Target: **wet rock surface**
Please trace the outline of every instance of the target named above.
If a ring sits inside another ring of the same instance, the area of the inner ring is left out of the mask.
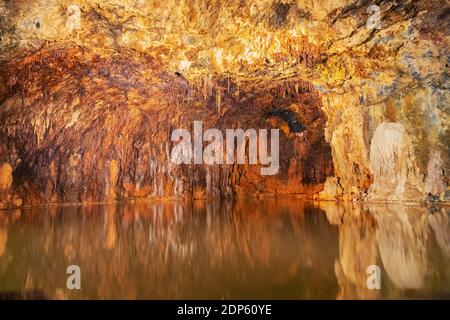
[[[149,56],[132,52],[115,52],[102,59],[82,46],[69,49],[45,48],[6,67],[7,88],[1,116],[2,147],[1,188],[9,192],[9,197],[4,197],[6,205],[33,204],[63,202],[84,202],[153,197],[189,196],[197,198],[216,196],[229,197],[242,195],[316,193],[327,176],[332,174],[331,147],[325,142],[324,129],[326,120],[317,91],[306,82],[283,83],[249,92],[220,87],[220,83],[231,79],[213,79],[217,86],[202,88],[191,87],[181,75],[167,72]],[[280,129],[280,168],[276,176],[261,176],[260,165],[242,165],[174,164],[171,160],[171,151],[176,143],[171,140],[171,132],[179,127],[192,131],[194,121],[202,121],[203,128],[234,129]]]
[[[316,198],[348,200],[449,202],[450,153],[449,54],[449,6],[441,1],[294,1],[289,3],[269,1],[133,1],[93,1],[0,1],[0,207],[9,207],[42,203],[96,201],[155,196],[223,196],[273,194],[316,194]],[[191,128],[194,120],[202,120],[206,128],[280,128],[280,171],[277,176],[261,177],[258,166],[172,166],[168,158],[170,151],[170,134],[174,128]],[[378,5],[379,13],[368,12],[369,5]],[[389,128],[402,128],[391,137]]]

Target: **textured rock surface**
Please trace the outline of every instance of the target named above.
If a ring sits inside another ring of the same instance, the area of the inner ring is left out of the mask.
[[[325,119],[317,93],[312,86],[304,82],[288,83],[283,82],[248,92],[226,87],[223,93],[211,92],[203,96],[203,89],[189,88],[186,79],[168,72],[148,57],[132,52],[119,52],[100,58],[86,48],[79,47],[71,49],[43,49],[6,68],[5,76],[9,79],[2,117],[2,166],[2,189],[12,189],[12,196],[4,199],[12,205],[24,198],[26,204],[57,202],[85,202],[156,196],[192,196],[197,197],[289,193],[313,193],[318,191],[326,176],[332,174],[331,150],[324,138]],[[194,120],[203,122],[204,131],[208,128],[281,128],[280,147],[280,170],[276,176],[261,176],[259,165],[176,165],[170,162],[171,133],[174,128],[192,129]],[[219,114],[217,100],[218,94],[222,95]],[[35,81],[43,76],[46,81]],[[286,112],[293,118],[283,117]],[[14,167],[14,184],[11,176]]]
[[[413,148],[409,137],[403,125],[396,123],[382,123],[377,128],[372,139],[370,154],[370,161],[371,171],[375,180],[369,189],[369,199],[374,200],[413,200],[419,198],[423,192],[423,185],[418,173],[418,169],[415,165],[416,163]]]
[[[449,4],[441,1],[302,1],[207,1],[81,1],[4,1],[0,2],[0,75],[0,162],[1,166],[0,202],[3,207],[46,202],[108,200],[119,198],[190,194],[194,196],[275,193],[319,193],[327,176],[333,176],[320,196],[329,199],[392,201],[442,201],[450,199],[450,125],[448,40],[449,36]],[[203,120],[210,127],[250,126],[282,129],[281,153],[282,165],[279,175],[267,179],[256,175],[257,167],[171,167],[167,160],[170,130],[190,126],[193,120]],[[287,119],[267,115],[292,112],[308,130],[294,133]],[[367,28],[367,22],[375,17],[366,11],[372,3],[380,7],[380,29]],[[387,149],[383,145],[391,127],[399,133]]]

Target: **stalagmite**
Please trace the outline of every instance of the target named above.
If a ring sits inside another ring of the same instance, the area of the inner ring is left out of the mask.
[[[216,100],[217,106],[217,110],[219,115],[221,115],[221,90],[219,86],[216,90],[217,90],[217,102]]]

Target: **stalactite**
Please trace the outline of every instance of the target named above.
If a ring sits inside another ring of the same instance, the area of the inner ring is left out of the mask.
[[[0,163],[11,163],[14,173],[27,183],[21,187],[28,198],[49,200],[52,190],[58,190],[57,198],[73,188],[76,181],[83,182],[93,199],[102,195],[103,171],[97,172],[95,166],[107,168],[106,160],[118,155],[127,171],[127,177],[121,177],[125,196],[134,194],[127,184],[153,185],[142,172],[141,162],[147,161],[149,150],[142,141],[145,136],[155,146],[150,159],[156,163],[152,179],[158,180],[153,189],[154,194],[160,194],[169,174],[159,177],[160,171],[167,170],[166,160],[157,153],[168,136],[161,135],[174,126],[188,127],[193,119],[201,119],[211,125],[244,123],[249,126],[271,126],[285,129],[283,139],[300,142],[301,151],[292,146],[297,153],[315,154],[309,143],[315,139],[326,156],[316,158],[318,163],[329,160],[324,135],[331,142],[343,189],[364,199],[372,182],[369,159],[372,136],[379,124],[385,121],[403,125],[413,145],[409,161],[419,163],[420,175],[428,176],[429,155],[439,151],[443,158],[432,171],[441,173],[448,179],[448,97],[445,90],[447,64],[446,55],[448,32],[446,11],[438,0],[416,0],[414,10],[383,10],[387,22],[382,31],[370,32],[362,22],[367,18],[366,2],[354,0],[347,10],[342,1],[297,2],[290,4],[285,17],[274,25],[268,25],[270,6],[255,15],[248,1],[235,2],[185,1],[175,10],[169,6],[142,4],[142,13],[126,1],[119,6],[113,1],[105,0],[102,6],[81,0],[82,11],[71,17],[78,27],[67,27],[66,18],[58,16],[48,24],[55,12],[64,13],[53,1],[35,0],[32,9],[26,7],[26,1],[0,3],[0,11],[5,15],[0,28],[3,47],[0,52]],[[286,129],[285,120],[275,117],[258,119],[262,109],[293,110],[319,128],[297,135]],[[204,169],[174,168],[173,175],[194,188],[201,188],[188,179],[204,179]],[[83,181],[67,168],[72,156],[80,153],[84,156]],[[312,168],[311,174],[302,164],[314,166],[310,161],[297,161],[310,176],[325,169]],[[49,176],[47,167],[53,162],[62,177]],[[443,200],[450,191],[446,190],[432,196]],[[12,164],[12,148],[20,155],[14,160],[21,165]],[[56,184],[45,192],[47,180]],[[322,99],[327,118],[322,112]],[[336,10],[345,14],[335,16]],[[262,6],[270,3],[260,0]],[[406,41],[407,37],[418,41]]]
[[[216,90],[217,94],[216,92],[217,98],[217,110],[219,115],[221,115],[221,88],[219,87],[218,86]]]

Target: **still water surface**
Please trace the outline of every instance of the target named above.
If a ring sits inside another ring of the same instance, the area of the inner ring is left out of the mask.
[[[0,211],[0,298],[99,299],[332,299],[450,298],[450,208],[430,208],[414,206],[380,205],[363,205],[307,202],[297,199],[288,198],[263,200],[172,202],[45,207],[22,210]],[[66,268],[70,265],[78,265],[81,270],[81,290],[68,290]],[[381,290],[367,289],[367,268],[371,265],[379,265],[381,273]]]

